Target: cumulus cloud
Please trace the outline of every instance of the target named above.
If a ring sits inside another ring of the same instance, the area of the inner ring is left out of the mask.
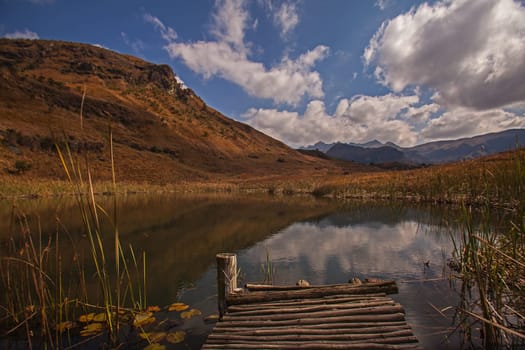
[[[421,131],[421,136],[424,140],[429,141],[445,139],[451,139],[474,136],[492,132],[497,132],[513,128],[525,128],[525,116],[521,115],[501,109],[495,109],[480,111],[461,107],[448,110],[436,118],[430,120],[426,126]]]
[[[249,16],[249,15],[246,9],[244,0],[216,0],[216,12],[213,16],[214,20],[214,26],[212,29],[212,34],[220,41],[228,44],[240,51],[244,51],[246,48],[244,42],[244,33]]]
[[[362,143],[375,139],[384,142],[393,142],[400,146],[407,147],[422,143],[445,139],[453,139],[478,135],[491,132],[497,132],[513,128],[525,128],[525,113],[500,109],[480,111],[470,108],[461,107],[444,110],[440,105],[433,103],[423,103],[417,95],[406,96],[391,94],[380,96],[357,95],[350,99],[340,99],[334,113],[328,113],[323,102],[318,100],[311,101],[303,114],[294,111],[250,108],[242,116],[244,121],[259,130],[294,147],[300,147],[322,141],[327,143],[340,142],[351,142]]]
[[[6,39],[7,38],[14,39],[29,39],[33,40],[35,39],[39,39],[39,37],[37,33],[30,30],[26,28],[27,29],[25,29],[21,31],[17,30],[17,31],[5,34]]]
[[[163,39],[169,42],[173,41],[178,38],[177,37],[177,33],[170,27],[166,26],[156,17],[148,13],[144,14],[144,20],[149,23],[153,24],[156,29],[159,30]]]
[[[493,109],[525,100],[525,9],[520,2],[509,0],[444,0],[431,4],[425,3],[384,23],[370,41],[362,56],[366,65],[375,66],[374,73],[381,82],[397,93],[410,86],[421,85],[436,90],[435,101],[444,106],[467,107],[483,110]]]
[[[244,121],[261,131],[294,147],[315,143],[319,141],[328,142],[364,142],[375,139],[385,142],[390,141],[402,146],[414,145],[418,140],[418,134],[415,127],[420,120],[439,108],[433,104],[429,105],[417,106],[420,101],[418,96],[399,96],[392,94],[381,96],[372,96],[358,95],[350,99],[341,99],[332,115],[328,113],[323,102],[318,100],[311,101],[302,116],[297,112],[273,109],[250,109],[245,112],[242,117]]]
[[[274,21],[281,31],[281,37],[286,38],[291,31],[298,25],[299,21],[299,16],[297,11],[297,7],[295,3],[291,3],[283,2],[279,8],[274,14]]]
[[[280,62],[269,68],[262,63],[250,59],[250,45],[244,41],[244,34],[250,18],[245,6],[244,0],[221,0],[216,3],[216,12],[213,16],[213,26],[210,32],[216,40],[212,41],[201,41],[185,43],[181,42],[169,42],[166,48],[171,58],[181,59],[190,69],[206,78],[217,76],[239,85],[249,94],[256,97],[271,99],[276,103],[283,103],[296,106],[305,95],[314,98],[320,98],[324,96],[321,77],[319,73],[313,69],[316,63],[326,57],[330,51],[328,47],[320,45],[294,59],[285,56]]]

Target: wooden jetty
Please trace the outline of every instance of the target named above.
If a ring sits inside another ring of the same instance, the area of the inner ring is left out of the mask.
[[[375,281],[332,285],[312,286],[304,284],[300,286],[247,285],[245,289],[238,289],[236,285],[236,276],[228,273],[236,271],[236,258],[233,254],[219,254],[217,258],[218,268],[220,321],[217,323],[202,349],[412,349],[419,348],[418,341],[406,321],[402,306],[386,295],[398,292],[394,281]]]

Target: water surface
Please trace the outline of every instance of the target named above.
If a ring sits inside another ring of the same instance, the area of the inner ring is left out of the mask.
[[[201,310],[205,316],[216,313],[216,284],[215,255],[220,252],[238,253],[242,282],[264,281],[263,267],[270,259],[276,284],[293,284],[300,279],[306,279],[312,284],[345,283],[352,277],[393,279],[398,282],[399,294],[392,296],[405,307],[407,319],[425,348],[459,348],[458,337],[451,335],[453,308],[447,308],[458,304],[457,293],[450,286],[446,264],[452,253],[451,235],[455,234],[455,219],[459,215],[451,208],[411,207],[382,203],[357,203],[315,199],[310,197],[234,196],[225,195],[203,196],[162,195],[156,196],[133,195],[118,198],[118,226],[124,246],[132,245],[137,253],[147,252],[148,304],[164,306],[176,301],[185,302]],[[17,210],[27,213],[27,221],[33,226],[39,224],[43,234],[60,232],[64,252],[86,252],[88,244],[74,201],[70,198],[17,202]],[[190,345],[197,349],[212,327],[200,323],[190,332]],[[2,202],[0,232],[12,232],[11,203]],[[112,198],[102,198],[101,205],[111,211]],[[107,242],[111,246],[111,228],[108,220],[104,226],[108,233]],[[86,266],[89,275],[93,270]],[[90,288],[96,289],[95,281]]]

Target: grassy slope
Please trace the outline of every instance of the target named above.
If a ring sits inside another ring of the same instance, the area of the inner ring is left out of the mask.
[[[169,66],[152,64],[136,58],[89,45],[51,41],[37,41],[0,39],[0,170],[0,176],[7,181],[19,182],[27,180],[64,178],[53,147],[55,140],[67,140],[81,158],[88,154],[89,166],[97,179],[110,179],[110,168],[108,142],[108,125],[111,120],[118,177],[121,181],[162,184],[183,180],[205,182],[211,181],[276,178],[322,176],[347,172],[362,171],[365,167],[342,162],[338,163],[302,154],[244,124],[228,118],[208,106],[189,89],[182,89]],[[31,165],[30,169],[17,173],[15,164],[19,160]],[[86,92],[81,119],[80,114],[83,92]]]

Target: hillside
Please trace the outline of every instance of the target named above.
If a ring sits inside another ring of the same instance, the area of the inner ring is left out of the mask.
[[[109,124],[112,130],[118,179],[130,181],[163,183],[179,180],[192,180],[199,181],[295,175],[322,175],[362,169],[354,164],[337,163],[300,153],[246,125],[226,117],[209,106],[191,90],[182,86],[169,66],[149,63],[137,58],[90,45],[55,41],[0,39],[0,170],[2,175],[30,178],[64,178],[54,147],[55,142],[67,141],[74,154],[89,160],[89,165],[98,179],[110,179]]]

